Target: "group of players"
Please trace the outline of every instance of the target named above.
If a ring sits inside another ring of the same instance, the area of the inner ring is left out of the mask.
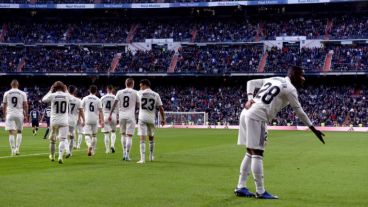
[[[83,127],[89,156],[93,155],[96,149],[98,121],[105,135],[106,153],[110,151],[109,138],[111,132],[111,141],[115,143],[115,134],[117,115],[115,108],[118,107],[123,149],[124,154],[123,159],[130,160],[129,154],[131,146],[131,141],[135,126],[135,108],[139,106],[138,127],[138,134],[141,140],[140,148],[141,158],[138,163],[145,163],[145,141],[147,134],[150,141],[150,160],[153,160],[155,111],[159,108],[162,119],[162,125],[166,124],[160,96],[150,89],[150,83],[147,79],[140,82],[140,92],[133,91],[134,83],[133,79],[126,79],[126,89],[119,91],[115,97],[112,93],[112,87],[107,87],[107,94],[100,99],[96,97],[97,86],[90,86],[90,94],[81,100],[75,97],[76,87],[69,86],[69,94],[64,84],[58,81],[52,86],[50,91],[41,101],[51,104],[51,116],[50,125],[51,129],[50,142],[50,159],[55,161],[55,146],[56,138],[60,138],[59,149],[59,163],[63,163],[63,155],[65,150],[66,157],[70,157],[74,139],[75,129],[79,122]],[[299,118],[324,144],[323,133],[314,127],[312,123],[302,108],[298,99],[297,88],[302,87],[305,80],[302,68],[294,66],[288,70],[288,77],[277,77],[247,81],[247,89],[248,99],[240,116],[239,124],[238,145],[246,145],[246,153],[241,163],[238,184],[234,191],[235,195],[243,197],[255,197],[263,199],[277,199],[278,197],[267,192],[264,186],[263,159],[267,135],[266,124],[272,120],[280,110],[290,104]],[[11,90],[5,93],[3,102],[6,116],[6,130],[9,130],[9,139],[13,156],[19,153],[19,148],[22,137],[21,133],[23,121],[23,112],[26,116],[28,107],[25,93],[19,90],[17,81],[13,81]],[[253,194],[245,185],[251,171],[254,178],[256,190]]]
[[[50,148],[49,160],[55,161],[56,147],[56,143],[59,139],[59,150],[58,163],[63,164],[64,154],[66,159],[72,156],[73,147],[79,149],[82,141],[82,130],[84,135],[88,150],[87,155],[91,156],[96,153],[97,137],[99,125],[104,135],[105,153],[115,152],[116,130],[118,123],[120,127],[122,148],[123,148],[123,160],[130,161],[130,153],[132,145],[132,136],[134,135],[136,124],[136,109],[139,108],[138,119],[138,136],[140,136],[140,160],[136,163],[145,164],[145,144],[147,135],[149,139],[149,160],[154,161],[154,137],[156,114],[156,110],[159,110],[161,117],[161,124],[164,125],[165,121],[163,105],[159,94],[150,89],[151,85],[150,81],[146,79],[140,81],[140,91],[134,90],[134,81],[131,77],[125,80],[125,89],[119,90],[115,96],[113,93],[113,87],[109,85],[106,89],[107,94],[98,99],[97,95],[97,87],[94,85],[90,86],[89,91],[90,94],[81,100],[77,96],[77,88],[72,85],[68,87],[60,81],[56,81],[51,87],[49,92],[42,98],[42,102],[50,105],[45,111],[41,120],[46,119],[48,126],[44,139],[49,132]],[[27,96],[25,92],[19,90],[19,84],[17,80],[11,81],[11,89],[4,94],[3,101],[3,107],[5,118],[5,130],[9,131],[9,141],[11,149],[11,156],[19,155],[20,146],[22,141],[22,132],[24,123],[28,118],[28,109]],[[33,134],[37,133],[40,113],[36,111],[31,111],[29,115],[32,120]],[[78,128],[78,140],[76,144],[74,140]]]

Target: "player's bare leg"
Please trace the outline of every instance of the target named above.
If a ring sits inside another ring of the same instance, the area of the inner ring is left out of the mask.
[[[141,158],[140,161],[136,162],[140,164],[146,163],[145,162],[145,142],[146,136],[144,136],[142,135],[140,139],[140,154]]]
[[[129,161],[131,160],[130,157],[130,153],[132,145],[132,136],[131,134],[127,134],[126,139],[126,147],[125,156],[125,160]]]
[[[9,130],[9,142],[11,150],[11,156],[14,156],[16,153],[16,143],[15,139],[16,131],[14,130]]]
[[[16,144],[15,154],[18,155],[20,154],[20,147],[22,140],[22,131],[20,130],[18,130],[17,133],[16,141],[15,146]]]
[[[149,153],[150,152],[149,156],[149,160],[152,161],[154,160],[154,138],[153,136],[149,136],[149,151],[150,149]]]
[[[110,153],[110,134],[109,132],[105,132],[104,135],[105,150],[106,155],[107,154]]]
[[[115,153],[115,149],[116,135],[115,130],[112,130],[111,133],[111,144],[110,142],[111,147],[109,148],[111,148],[111,152],[114,153]]]

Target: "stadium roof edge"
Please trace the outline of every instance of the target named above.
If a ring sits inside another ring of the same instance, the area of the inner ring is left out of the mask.
[[[217,7],[227,7],[250,6],[256,6],[279,5],[314,4],[336,3],[359,2],[363,2],[366,0],[245,0],[241,1],[225,1],[203,2],[177,3],[143,3],[121,4],[36,4],[22,4],[4,3],[0,3],[0,9],[154,9],[177,8],[184,8]]]

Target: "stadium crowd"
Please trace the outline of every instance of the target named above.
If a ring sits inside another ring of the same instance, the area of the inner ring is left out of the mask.
[[[217,125],[217,123],[234,125],[238,124],[238,119],[244,104],[247,98],[245,86],[217,87],[212,87],[208,86],[196,87],[178,86],[172,85],[152,88],[159,93],[163,102],[166,111],[187,112],[208,112],[208,120],[211,125]],[[348,126],[351,124],[355,126],[363,125],[368,128],[368,91],[366,86],[309,86],[299,91],[299,98],[304,109],[315,125],[336,126]],[[21,89],[27,92],[31,109],[35,108],[41,111],[45,107],[40,101],[43,95],[47,93],[48,89],[47,87],[32,86]],[[279,113],[276,119],[272,121],[272,125],[284,126],[289,125],[303,125],[295,116],[291,108],[288,107]],[[80,97],[87,95],[87,87],[82,85],[78,92]],[[0,96],[1,98],[6,88],[1,88]],[[99,94],[103,96],[104,90],[100,87]]]
[[[25,43],[29,44],[42,43],[123,43],[132,41],[139,42],[143,42],[147,39],[158,38],[171,38],[177,42],[253,42],[261,40],[273,40],[278,36],[305,36],[309,39],[355,39],[368,38],[368,18],[365,16],[344,15],[342,16],[318,17],[293,17],[255,18],[251,17],[237,18],[207,18],[203,19],[181,18],[157,18],[153,17],[149,19],[103,19],[77,20],[48,18],[44,20],[34,19],[22,20],[2,21],[3,38],[2,42],[13,43]],[[132,39],[127,38],[131,31]]]
[[[320,72],[323,68],[328,53],[333,50],[331,71],[368,71],[368,45],[327,45],[322,48],[290,48],[286,47],[279,49],[275,47],[264,49],[262,44],[236,44],[228,45],[224,44],[206,45],[198,45],[191,44],[183,45],[176,53],[178,57],[174,72],[181,73],[220,74],[232,73],[263,72],[258,70],[262,57],[267,54],[264,72],[284,72],[289,65],[300,65],[308,72]],[[166,73],[171,64],[175,51],[166,49],[165,47],[154,47],[150,50],[144,51],[138,50],[134,52],[129,50],[126,46],[111,46],[107,47],[99,46],[81,46],[72,45],[68,46],[4,46],[0,47],[0,72],[70,72],[74,73],[85,72],[94,72],[98,73],[111,72],[134,73],[158,73],[156,72]]]

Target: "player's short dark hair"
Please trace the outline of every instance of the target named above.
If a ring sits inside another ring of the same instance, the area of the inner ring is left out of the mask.
[[[299,66],[294,65],[290,67],[288,71],[288,76],[293,76],[295,74],[302,74],[304,72],[303,68]]]
[[[129,87],[132,87],[134,84],[134,79],[132,78],[127,78],[125,82],[125,85]]]
[[[115,88],[110,84],[108,86],[107,84],[107,89],[111,91]]]
[[[60,91],[66,92],[65,91],[65,87],[64,83],[60,81],[56,81],[53,85],[53,92]]]
[[[97,86],[95,85],[91,85],[89,89],[90,93],[95,94],[97,93]]]
[[[142,84],[146,86],[151,87],[151,84],[149,80],[148,79],[144,79],[140,81],[140,84]]]
[[[70,94],[74,94],[77,90],[77,87],[73,85],[70,85],[68,88],[68,90]]]

